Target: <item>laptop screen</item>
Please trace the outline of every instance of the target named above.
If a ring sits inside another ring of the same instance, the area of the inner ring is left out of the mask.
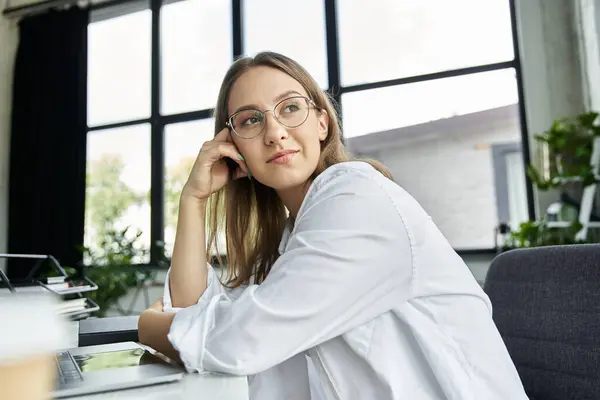
[[[131,349],[79,355],[74,355],[73,357],[82,372],[88,372],[111,369],[130,367],[151,364],[162,364],[169,365],[167,362],[147,351],[143,349],[139,348],[137,349]]]

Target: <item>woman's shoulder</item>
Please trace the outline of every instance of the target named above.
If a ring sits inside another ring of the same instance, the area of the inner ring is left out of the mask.
[[[384,177],[380,172],[375,169],[372,165],[365,161],[354,160],[356,161],[350,161],[342,162],[334,164],[329,167],[323,172],[322,176],[326,176],[327,174],[331,174],[350,173],[367,175],[378,174]]]
[[[361,182],[370,181],[376,183],[381,180],[390,180],[377,170],[373,166],[366,162],[360,161],[348,161],[335,164],[329,167],[314,180],[312,190],[317,193],[325,188],[342,188],[346,186],[355,187],[359,187]]]
[[[372,195],[378,192],[384,194],[386,185],[393,182],[386,177],[369,164],[365,162],[355,161],[348,161],[330,166],[313,181],[307,192],[302,208],[307,208],[327,198],[334,197],[341,194],[348,195],[356,195],[367,194]]]
[[[364,212],[370,215],[378,214],[383,215],[387,213],[401,214],[418,224],[431,221],[429,217],[417,200],[393,180],[385,175],[368,162],[360,161],[349,161],[330,166],[313,181],[307,193],[299,213],[302,214],[315,206],[335,197],[337,206],[346,205],[351,208],[353,213]]]

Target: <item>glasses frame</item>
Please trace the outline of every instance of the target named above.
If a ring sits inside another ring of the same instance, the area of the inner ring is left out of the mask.
[[[266,112],[272,112],[275,120],[284,127],[289,128],[295,128],[301,126],[308,118],[310,111],[311,105],[318,109],[318,108],[313,100],[305,96],[299,95],[294,95],[281,100],[277,103],[270,109],[264,111],[254,108],[250,108],[238,111],[231,115],[228,119],[225,124],[234,134],[242,139],[253,139],[259,136],[264,132],[267,125],[266,118]],[[280,121],[275,112],[275,109],[282,103],[291,99],[299,99],[299,98],[303,99],[307,102],[308,110],[305,117],[302,122],[298,124],[290,126]],[[235,117],[239,114],[248,111],[255,111],[262,114],[264,122],[263,126],[260,132],[253,136],[252,137],[242,136],[235,130],[233,123]]]

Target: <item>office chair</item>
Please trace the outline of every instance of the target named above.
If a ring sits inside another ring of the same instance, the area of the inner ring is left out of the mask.
[[[600,244],[581,245],[553,246],[512,250],[498,255],[493,261],[488,271],[484,288],[492,302],[494,320],[504,340],[528,395],[533,400],[600,400]]]

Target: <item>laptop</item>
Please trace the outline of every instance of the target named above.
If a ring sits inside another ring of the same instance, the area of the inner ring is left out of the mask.
[[[56,355],[56,360],[58,372],[58,380],[52,393],[53,398],[60,398],[104,392],[178,381],[184,376],[185,368],[150,348],[134,342],[117,343],[73,348],[59,351]]]

